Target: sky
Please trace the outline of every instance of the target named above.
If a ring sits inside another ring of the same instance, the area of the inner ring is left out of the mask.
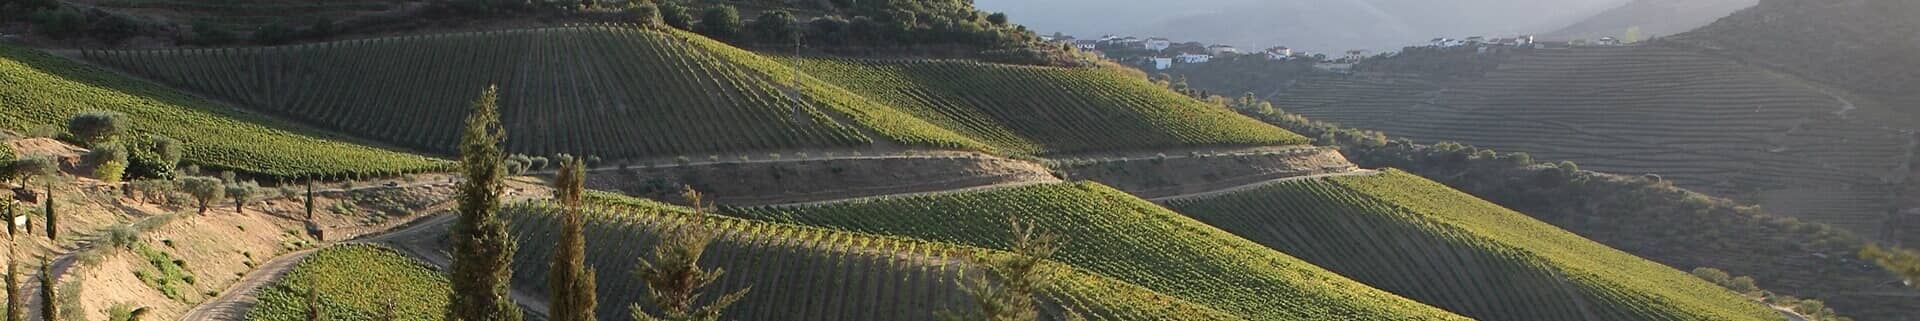
[[[1110,34],[1162,36],[1181,41],[1220,43],[1252,48],[1284,46],[1317,52],[1338,52],[1350,49],[1388,50],[1421,43],[1436,37],[1462,38],[1479,35],[1491,37],[1549,33],[1624,4],[1631,0],[1177,0],[975,0],[977,8],[1010,14],[1012,20],[1042,33],[1060,32],[1083,37]]]

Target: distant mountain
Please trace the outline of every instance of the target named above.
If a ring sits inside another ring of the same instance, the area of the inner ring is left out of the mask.
[[[1605,36],[1624,37],[1630,28],[1638,27],[1641,37],[1667,36],[1690,31],[1708,24],[1739,10],[1755,6],[1759,0],[1636,0],[1625,5],[1601,13],[1595,16],[1542,36],[1548,40],[1591,39]]]
[[[1299,49],[1324,52],[1358,48],[1393,49],[1443,36],[1452,37],[1532,33],[1559,28],[1623,4],[1629,0],[1565,0],[1543,1],[1515,0],[1200,0],[1173,3],[1164,1],[1032,0],[978,0],[976,5],[984,10],[1007,12],[1016,20],[1043,33],[1059,31],[1084,36],[1112,33],[1163,36],[1185,41],[1197,41],[1255,47],[1283,45]]]
[[[1741,11],[1698,30],[1673,37],[1675,41],[1751,63],[1763,65],[1842,88],[1874,101],[1860,102],[1862,111],[1872,113],[1874,105],[1885,105],[1887,110],[1907,114],[1912,126],[1920,123],[1920,93],[1920,53],[1920,7],[1920,0],[1854,0],[1832,1],[1766,0],[1753,8]]]

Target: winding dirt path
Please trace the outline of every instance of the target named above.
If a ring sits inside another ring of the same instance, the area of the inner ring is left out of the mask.
[[[1312,175],[1288,177],[1264,181],[1243,185],[1210,191],[1197,193],[1161,197],[1149,199],[1149,201],[1160,203],[1185,199],[1209,197],[1253,189],[1263,187],[1282,182],[1333,177],[1352,176],[1362,176],[1379,174],[1379,171],[1366,169],[1360,169],[1346,172]]]
[[[230,285],[218,296],[195,306],[181,316],[180,320],[243,320],[248,312],[258,304],[257,291],[271,284],[293,269],[300,261],[319,249],[308,249],[282,255],[258,267],[236,282]]]

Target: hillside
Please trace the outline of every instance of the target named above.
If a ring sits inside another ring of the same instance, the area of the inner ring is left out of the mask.
[[[1482,320],[1781,320],[1776,312],[1692,275],[1601,245],[1555,227],[1406,172],[1390,170],[1382,174],[1288,181],[1231,193],[1167,201],[1174,210],[1362,282]]]
[[[1460,319],[1455,315],[1365,285],[1113,189],[1093,183],[1035,185],[946,194],[857,200],[806,205],[728,209],[724,213],[753,219],[825,227],[992,248],[1004,248],[1010,236],[1005,235],[1007,219],[1028,220],[1043,230],[1060,234],[1068,240],[1057,261],[1246,318],[1256,320],[1403,320]]]
[[[1589,170],[1630,175],[1656,174],[1685,188],[1760,204],[1771,212],[1843,227],[1865,236],[1881,236],[1895,199],[1890,194],[1906,177],[1905,165],[1914,141],[1906,133],[1851,114],[1848,100],[1806,82],[1710,56],[1655,45],[1539,51],[1514,55],[1479,79],[1456,81],[1430,81],[1404,75],[1328,77],[1302,82],[1273,97],[1275,104],[1292,113],[1423,142],[1453,141],[1488,148],[1529,153],[1537,160],[1573,160]]]
[[[1307,143],[1305,138],[1175,93],[1115,70],[1103,68],[1071,68],[1016,66],[952,60],[864,60],[821,58],[791,58],[784,61],[809,74],[852,91],[887,103],[948,129],[975,137],[1006,150],[1033,154],[1216,145],[1294,145]],[[1115,140],[1116,134],[1126,135],[1129,139]]]
[[[63,128],[69,117],[86,111],[112,111],[125,114],[134,133],[162,135],[185,142],[184,162],[210,169],[227,169],[274,178],[338,178],[362,176],[384,176],[442,169],[451,164],[444,161],[343,141],[324,134],[287,125],[273,119],[236,111],[220,104],[177,92],[153,83],[131,78],[28,48],[0,45],[0,101],[0,127],[19,132],[29,132],[46,127]]]
[[[1694,31],[1672,37],[1675,42],[1715,54],[1783,71],[1832,85],[1866,97],[1867,109],[1885,105],[1886,111],[1875,115],[1910,127],[1920,123],[1920,93],[1920,73],[1911,72],[1920,67],[1920,40],[1913,36],[1920,33],[1920,21],[1911,18],[1920,15],[1920,2],[1903,0],[1802,1],[1764,0],[1758,6],[1739,12]]]
[[[1636,0],[1619,7],[1611,9],[1555,31],[1540,35],[1545,40],[1595,39],[1606,36],[1627,39],[1630,28],[1638,28],[1639,41],[1654,37],[1669,36],[1694,30],[1740,10],[1755,6],[1760,0]]]
[[[1442,36],[1460,38],[1476,35],[1524,34],[1561,27],[1624,3],[1629,0],[1562,0],[1558,1],[1478,0],[1427,1],[1417,0],[1198,0],[1175,3],[1156,1],[1058,0],[1054,1],[980,0],[977,5],[985,10],[1003,11],[1044,34],[1059,31],[1086,38],[1112,33],[1140,36],[1158,36],[1183,41],[1231,44],[1246,49],[1285,45],[1298,50],[1334,53],[1350,49],[1387,49]]]
[[[450,153],[466,103],[489,84],[500,84],[510,151],[539,155],[568,152],[623,159],[672,157],[789,150],[884,150],[904,148],[997,151],[1019,154],[1061,150],[1153,148],[1171,145],[1290,144],[1303,141],[1286,132],[1118,75],[1087,79],[1079,75],[1106,75],[1101,71],[978,64],[977,69],[1015,72],[1001,80],[1043,89],[1049,102],[1073,108],[1057,113],[1034,112],[1052,105],[1021,104],[1012,99],[986,100],[976,110],[1034,116],[961,120],[995,122],[984,127],[956,126],[951,117],[889,99],[873,99],[795,71],[770,59],[689,33],[609,25],[595,25],[398,37],[261,48],[86,52],[90,59],[263,111],[370,138],[438,153]],[[1072,115],[1138,124],[1126,127],[1072,127]],[[1153,139],[1089,142],[1086,136],[1109,137],[1124,133]],[[965,84],[914,84],[937,94]],[[974,128],[1008,129],[1029,136],[1009,137],[1005,131],[981,131]]]
[[[591,194],[595,207],[589,212],[587,264],[599,271],[599,315],[606,320],[627,320],[627,303],[643,301],[644,285],[622,271],[630,270],[636,258],[647,256],[660,231],[687,228],[698,223],[713,229],[720,236],[706,254],[706,263],[729,271],[711,289],[723,291],[752,287],[750,295],[727,314],[745,320],[928,320],[940,309],[964,309],[968,298],[955,286],[960,277],[978,277],[961,258],[967,255],[996,255],[982,249],[889,236],[874,235],[715,216],[699,216],[684,208],[609,194]],[[1063,307],[1085,314],[1091,320],[1246,320],[1216,310],[1103,276],[1056,264],[1047,268],[1061,275],[1062,284],[1045,290],[1046,320],[1060,320]],[[512,206],[506,213],[520,238],[539,245],[557,233],[559,207],[535,203]],[[546,285],[551,254],[549,247],[522,247],[515,259],[515,283]],[[545,286],[529,286],[527,294],[546,298]]]

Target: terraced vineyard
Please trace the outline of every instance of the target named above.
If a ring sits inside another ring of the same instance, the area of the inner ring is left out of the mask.
[[[728,209],[722,211],[743,217],[992,248],[1008,246],[1007,221],[1014,218],[1030,221],[1040,228],[1066,237],[1068,242],[1057,259],[1063,263],[1253,320],[1446,320],[1463,318],[1427,305],[1378,290],[1116,190],[1092,182],[1022,186],[981,191],[796,206]]]
[[[686,33],[663,33],[634,27],[601,25],[396,37],[275,47],[146,51],[88,51],[89,59],[256,109],[303,120],[329,128],[425,150],[452,154],[467,104],[489,84],[501,85],[501,106],[509,151],[540,155],[566,152],[621,158],[690,156],[741,151],[863,147],[880,138],[931,148],[984,149],[978,143],[924,123],[882,105],[847,100],[845,92],[796,89],[791,78],[770,76],[777,64],[748,62],[752,54]],[[859,127],[865,126],[885,137],[868,137]],[[852,120],[844,123],[836,114]]]
[[[134,133],[163,135],[185,142],[184,162],[212,169],[228,169],[275,178],[341,178],[359,176],[382,176],[444,169],[448,162],[335,140],[294,129],[272,126],[273,120],[234,111],[218,104],[173,91],[152,83],[128,78],[103,70],[27,48],[0,45],[0,126],[20,132],[47,126],[63,126],[69,117],[86,111],[107,110],[125,114]]]
[[[632,273],[635,259],[649,254],[659,232],[702,223],[720,233],[703,263],[728,270],[709,292],[727,292],[751,286],[751,293],[727,314],[741,320],[932,320],[934,311],[968,308],[969,298],[955,286],[959,277],[975,275],[961,259],[965,255],[996,255],[983,250],[940,243],[688,213],[685,209],[608,194],[590,195],[599,205],[589,212],[587,263],[598,271],[599,316],[606,320],[628,320],[628,303],[641,302],[646,289]],[[1245,320],[1211,308],[1163,295],[1134,285],[1057,264],[1049,268],[1062,273],[1064,282],[1044,293],[1046,320],[1063,320],[1060,307],[1068,307],[1094,320]],[[547,240],[558,233],[560,208],[542,202],[510,206],[505,215],[525,244],[551,244]],[[516,285],[545,285],[552,247],[524,245],[515,257]],[[532,295],[546,296],[544,286],[524,286]]]
[[[1679,50],[1645,46],[1540,51],[1517,56],[1483,79],[1456,84],[1444,84],[1392,77],[1335,78],[1304,83],[1274,100],[1289,112],[1423,142],[1453,141],[1501,150],[1531,152],[1536,159],[1577,161],[1584,169],[1623,174],[1656,173],[1684,187],[1710,194],[1757,202],[1774,212],[1843,227],[1867,236],[1878,236],[1891,206],[1891,187],[1905,180],[1904,166],[1914,141],[1907,133],[1848,116],[1849,103],[1802,82],[1722,59]]]
[[[394,320],[438,320],[443,317],[448,303],[449,282],[440,271],[385,247],[369,245],[343,245],[314,252],[274,285],[261,289],[258,295],[260,303],[247,313],[246,319],[252,321],[285,321],[308,320],[308,291],[318,291],[325,320],[375,320],[391,311]]]
[[[1680,271],[1621,252],[1418,176],[1390,169],[1383,174],[1289,181],[1238,192],[1169,201],[1172,209],[1373,286],[1481,320],[1782,320],[1781,315],[1734,293]]]
[[[1204,103],[1115,71],[1098,68],[1058,68],[1004,65],[966,61],[924,60],[877,60],[809,58],[785,58],[785,62],[805,72],[855,92],[890,104],[941,126],[1007,150],[1032,154],[1203,145],[1290,145],[1306,143],[1302,137]]]

